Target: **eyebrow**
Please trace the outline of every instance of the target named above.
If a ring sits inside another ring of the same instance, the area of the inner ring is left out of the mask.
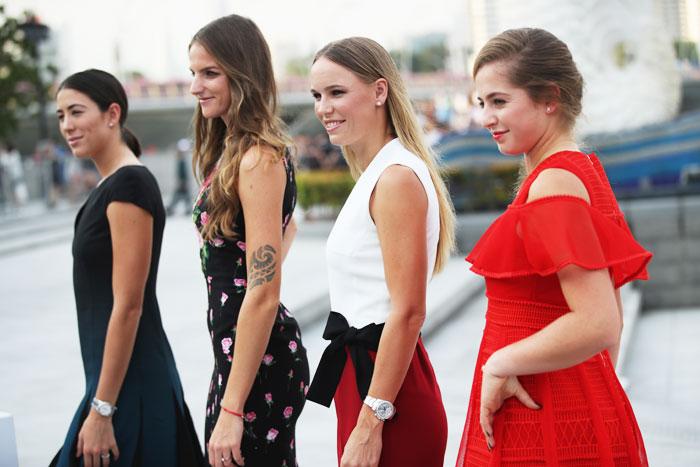
[[[505,92],[500,91],[496,91],[490,93],[482,99],[482,98],[477,96],[477,99],[486,100],[495,97],[493,96],[502,95],[508,96],[509,94]]]
[[[219,71],[219,68],[215,65],[210,65],[212,66],[207,66],[199,70],[201,72],[212,70],[217,71]],[[188,69],[193,73],[195,73],[195,71],[190,68]]]
[[[340,84],[333,84],[328,86],[327,86],[322,90],[327,91],[336,88],[342,88],[346,87]],[[314,88],[311,88],[310,91],[311,93],[318,92]]]
[[[77,107],[86,108],[88,108],[82,104],[76,103],[68,106],[66,110],[70,111],[72,109]],[[61,113],[62,111],[62,109],[57,109],[56,113]]]

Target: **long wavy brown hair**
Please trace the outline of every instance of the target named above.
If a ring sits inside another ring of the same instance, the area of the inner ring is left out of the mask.
[[[262,34],[254,22],[249,19],[234,14],[214,20],[199,30],[191,40],[189,47],[196,43],[203,47],[214,59],[228,78],[231,96],[231,105],[226,114],[220,118],[208,119],[202,116],[201,107],[197,104],[193,118],[194,142],[192,165],[196,178],[201,182],[211,175],[211,184],[207,207],[209,220],[203,228],[202,237],[209,241],[217,237],[232,238],[236,236],[234,229],[236,217],[240,209],[240,202],[237,191],[241,158],[250,148],[271,149],[277,162],[292,144],[285,130],[285,125],[277,114],[277,91],[269,48]]]

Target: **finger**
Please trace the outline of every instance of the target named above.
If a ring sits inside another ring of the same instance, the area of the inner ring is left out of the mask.
[[[215,453],[211,443],[207,446],[209,465],[211,466],[215,466]]]
[[[515,395],[516,398],[527,407],[534,410],[538,410],[542,407],[535,402],[529,394],[524,388],[523,386],[518,383],[518,387],[516,388]]]
[[[240,466],[241,466],[245,465],[244,458],[242,454],[240,446],[239,446],[232,448],[232,457],[236,464]]]
[[[119,459],[120,453],[120,452],[116,443],[112,446],[111,450],[113,455],[114,460],[116,461]]]
[[[484,433],[489,450],[493,449],[495,445],[495,440],[493,436],[493,415],[490,410],[486,408],[482,408],[480,412],[480,424]]]
[[[79,436],[77,444],[76,455],[76,457],[79,457],[83,455],[83,441],[82,436]]]
[[[110,463],[110,458],[109,453],[107,453],[108,455],[103,457],[100,454],[102,465],[104,467],[108,467]]]

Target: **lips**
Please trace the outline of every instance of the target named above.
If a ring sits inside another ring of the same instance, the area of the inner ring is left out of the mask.
[[[324,127],[328,133],[335,131],[343,122],[344,124],[344,120],[332,120],[330,121],[326,121],[323,123]]]
[[[76,145],[82,138],[82,136],[78,136],[76,137],[71,137],[67,139],[68,145],[71,146],[71,147]]]
[[[213,100],[213,97],[208,97],[206,98],[199,98],[199,101],[200,105],[203,105]]]
[[[508,133],[508,130],[503,130],[499,131],[493,131],[491,132],[493,140],[499,141],[504,135]]]

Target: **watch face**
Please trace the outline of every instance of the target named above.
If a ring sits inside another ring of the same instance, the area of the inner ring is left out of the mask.
[[[99,414],[103,416],[107,416],[111,415],[111,407],[107,404],[100,404],[97,409]]]
[[[376,413],[377,417],[383,420],[387,420],[391,418],[394,412],[394,408],[390,403],[386,402],[382,402],[377,406]]]

